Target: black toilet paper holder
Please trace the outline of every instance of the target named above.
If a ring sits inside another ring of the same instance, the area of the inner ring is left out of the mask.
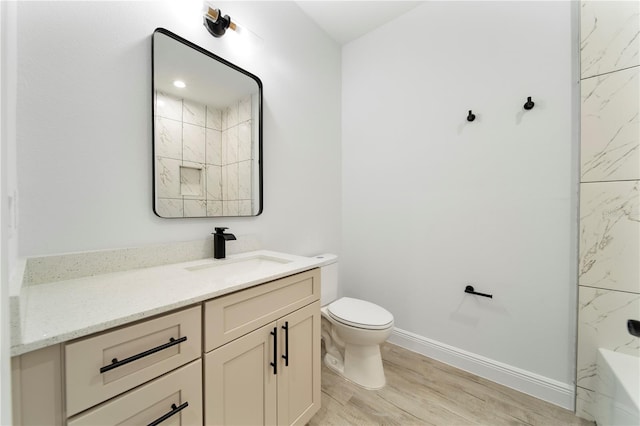
[[[489,294],[478,292],[475,291],[473,286],[469,285],[468,284],[465,288],[464,292],[467,293],[485,297],[492,298],[494,297],[490,294]]]

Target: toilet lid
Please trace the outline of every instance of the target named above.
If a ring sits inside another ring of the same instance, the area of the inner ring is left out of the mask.
[[[373,329],[384,329],[389,327],[393,322],[393,315],[385,309],[373,303],[353,298],[343,297],[330,304],[327,309],[332,318],[344,324],[360,328]]]

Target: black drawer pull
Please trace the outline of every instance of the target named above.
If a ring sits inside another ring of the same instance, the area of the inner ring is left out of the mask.
[[[172,410],[154,421],[148,424],[148,426],[155,426],[166,420],[172,416],[176,414],[185,408],[189,406],[188,402],[186,402],[177,407],[175,403],[171,405]]]
[[[116,357],[112,360],[112,364],[104,366],[99,369],[101,374],[121,366],[158,352],[181,343],[187,340],[187,336],[184,336],[178,339],[170,338],[169,342],[154,348],[148,350],[120,361],[118,361]]]

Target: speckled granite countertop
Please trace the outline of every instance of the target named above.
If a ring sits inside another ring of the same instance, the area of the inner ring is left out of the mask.
[[[332,261],[330,257],[323,258],[298,256],[264,250],[259,250],[230,256],[224,260],[206,259],[66,280],[25,286],[21,293],[20,331],[12,337],[11,355],[14,356],[118,326],[217,297],[229,293],[321,266]],[[222,273],[222,269],[210,266],[261,257],[283,259],[288,263],[269,262],[264,266],[226,273]]]

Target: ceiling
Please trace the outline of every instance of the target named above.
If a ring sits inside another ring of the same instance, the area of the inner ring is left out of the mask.
[[[394,19],[425,2],[422,1],[350,1],[325,0],[323,1],[300,1],[296,2],[308,16],[318,24],[329,36],[342,45],[354,40],[389,21]]]

